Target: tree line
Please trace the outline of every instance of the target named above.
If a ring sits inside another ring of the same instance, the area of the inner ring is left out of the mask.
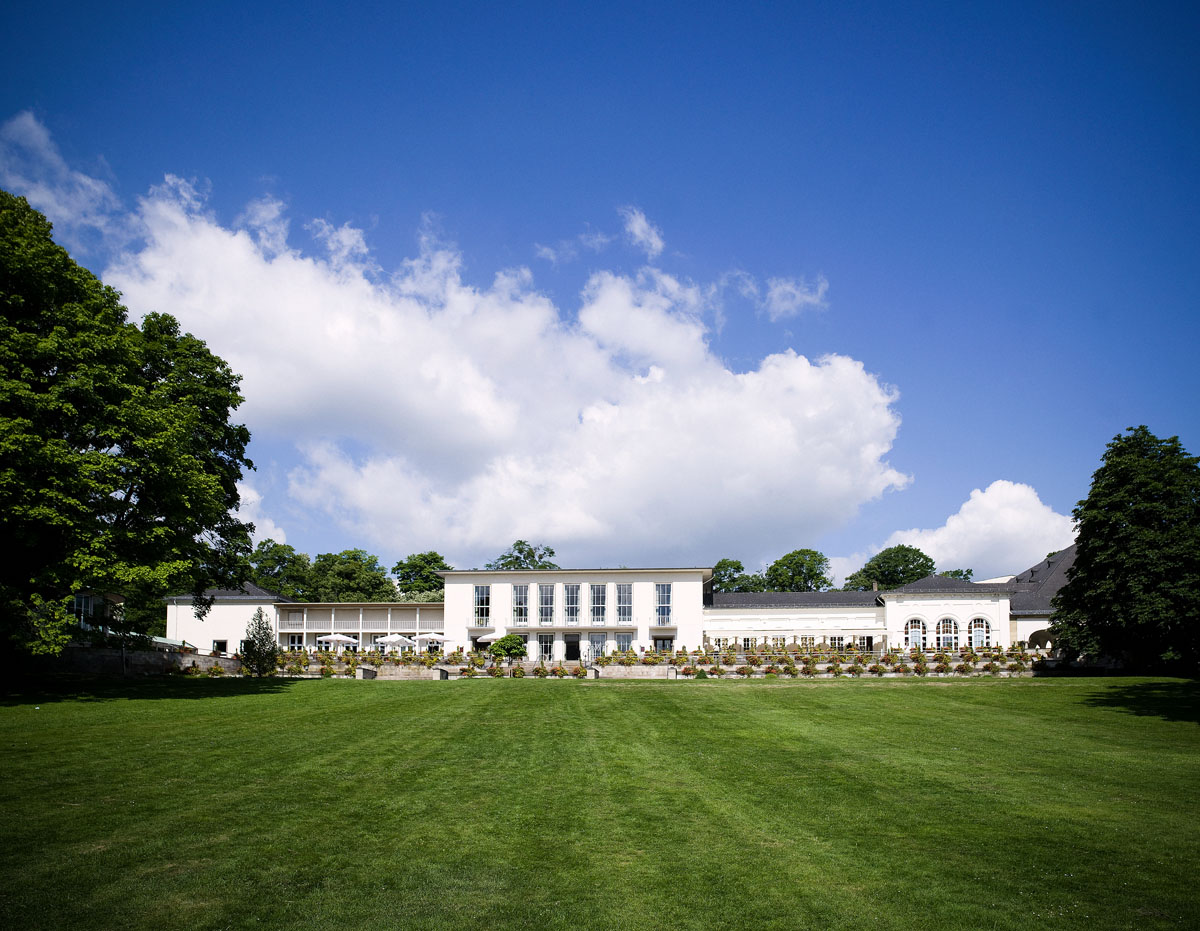
[[[817,592],[833,590],[829,559],[817,550],[804,548],[787,553],[759,572],[746,572],[742,561],[724,557],[715,564],[713,572],[713,592]],[[972,569],[954,569],[937,572],[934,560],[918,548],[903,544],[884,549],[847,577],[841,591],[887,590],[897,588],[936,573],[946,577],[970,581],[973,574]]]

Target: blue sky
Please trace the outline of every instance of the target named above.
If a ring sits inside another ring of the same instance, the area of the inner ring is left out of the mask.
[[[843,572],[889,542],[917,541],[944,567],[972,565],[980,576],[1020,570],[1070,539],[1069,516],[1111,436],[1139,422],[1200,452],[1197,298],[1200,294],[1200,74],[1194,66],[1200,16],[1193,4],[1085,4],[507,5],[37,5],[20,2],[0,13],[7,34],[20,37],[0,64],[0,181],[46,211],[74,255],[124,292],[132,314],[168,310],[246,375],[244,417],[254,433],[246,510],[261,526],[311,554],[362,545],[390,564],[407,553],[435,547],[459,566],[480,565],[518,536],[556,546],[563,565],[706,564],[728,554],[756,566],[800,545],[821,548]]]

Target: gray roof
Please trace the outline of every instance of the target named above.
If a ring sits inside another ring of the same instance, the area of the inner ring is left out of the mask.
[[[933,593],[956,594],[1005,593],[1011,589],[1009,583],[977,583],[936,575],[931,575],[917,581],[888,591],[892,593]]]
[[[1051,613],[1051,599],[1067,583],[1067,573],[1074,563],[1076,548],[1073,544],[1035,566],[1017,575],[1009,585],[1013,592],[1011,606],[1011,614],[1047,615]]]
[[[760,592],[712,593],[710,606],[717,609],[784,608],[842,607],[868,607],[875,606],[879,592],[870,591],[824,591],[820,592]]]
[[[205,598],[211,598],[220,602],[246,602],[250,603],[267,602],[290,602],[294,600],[280,595],[263,588],[248,580],[240,590],[228,589],[206,589],[203,594]],[[172,600],[191,598],[190,593],[173,596]]]

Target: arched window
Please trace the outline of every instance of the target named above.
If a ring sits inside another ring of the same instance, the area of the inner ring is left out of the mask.
[[[920,649],[924,649],[925,645],[926,626],[924,621],[915,618],[907,621],[905,635],[906,647]]]
[[[944,618],[938,621],[936,629],[936,642],[939,649],[946,650],[957,649],[959,644],[959,633],[957,621],[951,618]]]
[[[990,626],[988,622],[985,618],[975,618],[970,621],[969,628],[970,644],[973,649],[979,649],[985,647],[990,646]]]

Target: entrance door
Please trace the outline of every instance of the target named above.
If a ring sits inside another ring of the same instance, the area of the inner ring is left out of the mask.
[[[579,661],[580,657],[580,634],[564,634],[565,661]]]

